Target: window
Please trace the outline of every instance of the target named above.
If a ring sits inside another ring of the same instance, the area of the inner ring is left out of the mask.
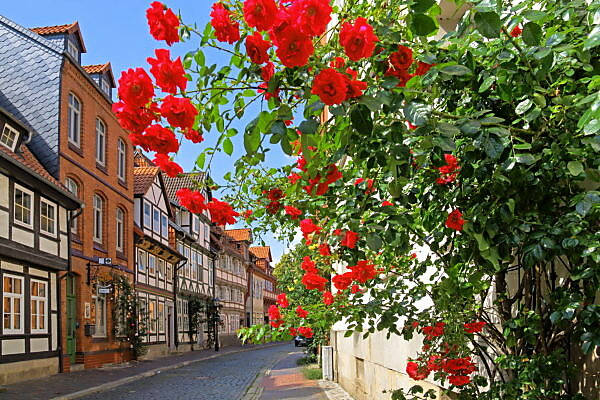
[[[199,231],[199,217],[195,215],[193,215],[192,222],[192,230],[194,233],[198,233]]]
[[[79,61],[79,50],[77,46],[70,40],[68,40],[67,43],[67,51],[71,56],[75,58],[75,60]]]
[[[155,208],[153,208],[153,231],[160,234],[160,216],[161,214],[159,209]]]
[[[168,282],[171,282],[173,279],[173,267],[171,263],[167,262],[166,263],[166,278]]]
[[[147,253],[141,250],[139,250],[138,253],[138,271],[144,273],[145,273],[146,268],[147,264],[147,259],[146,257]]]
[[[100,119],[96,119],[96,161],[103,166],[105,165],[106,138],[106,125]]]
[[[111,90],[110,86],[106,77],[101,77],[100,80],[100,84],[101,88],[106,94],[110,96],[111,92]]]
[[[15,276],[4,274],[3,279],[3,334],[14,334],[23,333],[24,320],[23,322],[24,314],[23,309],[24,301],[23,278]]]
[[[95,299],[95,331],[94,336],[99,337],[106,337],[106,297],[103,295],[98,295]]]
[[[32,206],[33,192],[30,191],[19,186],[15,185],[14,200],[14,219],[18,222],[27,226],[31,227],[33,226],[32,219],[32,212],[33,208]]]
[[[102,243],[103,239],[103,208],[104,202],[102,198],[98,195],[94,195],[93,201],[94,225],[94,241],[99,242],[97,243]]]
[[[149,304],[148,315],[149,313],[150,323],[148,328],[148,332],[152,333],[156,333],[157,324],[156,307],[156,300],[150,300],[148,306]]]
[[[31,279],[31,333],[43,333],[47,332],[47,283],[45,282]]]
[[[79,187],[77,183],[72,179],[67,177],[65,180],[65,185],[69,192],[78,198],[79,198]],[[73,234],[77,235],[78,233],[78,228],[77,219],[79,218],[75,218],[71,220],[71,230]]]
[[[79,100],[73,94],[69,94],[68,111],[68,140],[75,145],[79,147],[80,145],[80,139],[81,117],[81,104]]]
[[[204,225],[205,233],[205,241],[210,241],[210,237],[209,228],[208,224],[206,224]]]
[[[182,331],[186,333],[189,329],[189,324],[188,305],[188,301],[186,300],[182,300]]]
[[[162,333],[165,331],[164,316],[164,305],[163,303],[159,303],[158,306],[158,332]]]
[[[191,267],[190,252],[190,248],[186,246],[184,249],[184,257],[185,257],[187,261],[185,265],[185,277],[190,278],[191,272]]]
[[[40,199],[40,230],[51,235],[56,236],[56,206],[44,199]]]
[[[151,228],[151,205],[147,202],[144,201],[144,227]]]
[[[126,178],[126,145],[123,139],[118,139],[118,153],[117,168],[117,172],[118,178],[125,182]]]
[[[147,303],[146,299],[142,298],[139,298],[139,309],[138,320],[141,325],[143,325],[143,328],[148,328],[148,320]]]
[[[161,216],[161,225],[162,237],[164,238],[168,238],[168,219],[167,215],[163,214]]]
[[[118,252],[123,252],[124,248],[124,213],[121,208],[117,208],[116,211],[116,248]]]
[[[164,279],[165,269],[165,260],[160,258],[157,258],[158,270],[158,274],[159,278]]]
[[[5,123],[4,128],[2,134],[0,137],[0,142],[10,149],[14,151],[14,150],[16,143],[16,139],[18,135],[18,131],[9,125]]]
[[[148,271],[150,275],[155,275],[156,271],[156,259],[154,255],[149,254],[148,257]]]

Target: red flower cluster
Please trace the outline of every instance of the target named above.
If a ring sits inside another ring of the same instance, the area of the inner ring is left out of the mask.
[[[205,203],[205,199],[203,195],[198,191],[193,191],[188,188],[182,188],[177,191],[176,195],[178,198],[180,203],[183,207],[187,208],[189,212],[196,214],[202,213],[207,208]]]
[[[325,256],[331,256],[331,252],[330,247],[327,243],[321,243],[319,247],[319,251],[320,255]]]
[[[446,227],[459,231],[462,231],[464,223],[467,222],[462,218],[462,214],[459,209],[455,209],[449,214],[445,224]]]
[[[286,308],[289,306],[289,302],[288,302],[286,293],[282,293],[277,296],[277,302],[282,308]]]
[[[300,306],[297,306],[296,311],[296,315],[300,318],[305,318],[307,317],[309,313]]]
[[[223,42],[234,43],[240,39],[239,23],[231,19],[232,15],[230,11],[220,2],[218,2],[213,4],[211,14],[210,12],[212,26],[215,30],[215,35],[218,40]]]
[[[170,157],[164,154],[157,154],[153,161],[161,170],[165,172],[168,176],[173,178],[178,176],[179,174],[183,173],[183,169],[176,163],[172,161]]]
[[[302,211],[299,209],[293,206],[285,206],[284,209],[285,209],[285,213],[290,216],[292,220],[296,220],[302,215]]]
[[[177,30],[180,24],[178,18],[172,10],[161,3],[155,0],[146,11],[147,19],[151,35],[157,40],[165,40],[169,46],[175,42],[179,42],[179,36]]]
[[[280,188],[275,188],[267,191],[263,191],[267,198],[270,202],[266,205],[267,212],[274,214],[281,208],[281,203],[278,201],[286,196]]]
[[[319,195],[324,195],[328,190],[330,185],[343,177],[342,173],[340,172],[335,164],[331,164],[328,168],[327,173],[325,177],[325,181],[321,183],[322,179],[321,174],[317,174],[313,179],[309,179],[309,185],[303,186],[303,189],[310,195],[314,194]],[[313,192],[316,185],[317,189],[315,193]]]
[[[341,291],[346,289],[352,284],[353,278],[353,273],[351,272],[345,272],[345,273],[337,275],[335,275],[332,279],[333,285],[334,283],[335,288]]]
[[[439,322],[432,326],[426,326],[421,328],[422,333],[426,335],[426,340],[431,340],[435,337],[443,336],[444,332],[445,324],[444,322]]]
[[[272,25],[273,17],[278,13],[277,5],[274,0],[246,0],[243,5],[243,10],[244,18],[249,26],[257,29],[260,31],[267,31]]]
[[[329,305],[333,304],[334,300],[335,300],[331,292],[329,291],[325,291],[323,294],[323,302],[325,305]]]
[[[268,310],[268,314],[270,322],[269,322],[272,327],[275,328],[279,328],[283,323],[284,322],[280,313],[279,308],[275,305],[271,305]]]
[[[373,264],[366,260],[356,262],[358,263],[354,266],[350,266],[349,268],[352,272],[352,276],[355,281],[362,283],[364,283],[376,277],[377,273],[375,269]]]
[[[233,209],[229,203],[220,201],[215,198],[213,198],[206,206],[210,212],[211,217],[211,221],[218,225],[235,224],[236,222],[235,216],[236,218],[240,214],[233,210]]]
[[[314,233],[318,234],[321,230],[321,228],[315,224],[313,222],[311,219],[305,219],[300,222],[300,228],[303,235],[304,239],[308,241],[309,239],[309,235]]]
[[[257,64],[261,64],[269,61],[269,57],[267,51],[270,47],[270,43],[264,40],[262,36],[259,32],[255,32],[254,34],[247,37],[245,42],[246,50],[247,54],[252,62]],[[268,83],[268,78],[264,80]]]
[[[131,133],[129,136],[133,144],[141,147],[146,151],[154,151],[160,154],[167,154],[173,152],[177,152],[179,148],[179,143],[172,131],[160,125],[153,124],[147,127],[143,135]]]
[[[355,248],[357,242],[359,238],[359,234],[355,232],[349,230],[347,231],[346,231],[343,239],[341,240],[340,245],[345,246],[351,249]]]
[[[444,154],[446,165],[437,168],[441,176],[435,180],[437,184],[443,185],[454,182],[460,170],[460,166],[458,165],[458,161],[456,157],[450,154]]]
[[[298,334],[306,338],[312,338],[314,334],[311,327],[299,327],[297,330]]]
[[[517,25],[511,30],[510,35],[511,36],[515,38],[520,36],[522,33],[522,29]]]
[[[477,333],[482,331],[484,326],[486,325],[486,322],[482,321],[478,322],[466,323],[465,322],[464,327],[466,333]]]
[[[305,256],[301,264],[301,269],[309,273],[318,273],[315,262],[311,260],[310,256]]]
[[[170,55],[170,51],[166,49],[156,49],[155,52],[156,58],[147,58],[148,63],[151,65],[150,71],[155,78],[157,84],[161,90],[168,93],[175,94],[178,88],[183,92],[186,88],[188,82],[185,73],[180,56],[175,60],[171,60]]]
[[[164,99],[160,108],[161,113],[167,120],[171,126],[186,129],[191,129],[194,123],[198,111],[189,98],[180,98],[169,95]]]
[[[327,280],[316,273],[312,272],[308,272],[303,276],[302,281],[303,285],[309,290],[315,289],[320,291],[324,291],[325,287],[328,282]]]
[[[340,104],[348,99],[362,96],[367,87],[365,82],[357,80],[357,72],[349,68],[347,69],[345,74],[337,71],[333,68],[328,68],[321,71],[315,76],[311,92],[319,97],[325,104],[330,105]]]
[[[409,70],[414,64],[412,49],[402,45],[399,45],[397,51],[389,55],[388,62],[389,64],[388,69],[385,73],[386,76],[393,76],[399,79],[398,87],[404,87],[411,78],[417,75],[424,75],[434,64],[428,64],[418,60],[414,75],[410,73]]]
[[[354,23],[346,22],[342,25],[339,35],[340,42],[350,60],[357,61],[363,58],[367,58],[371,56],[375,47],[375,43],[380,40],[374,33],[372,26],[367,21],[364,17],[358,17]]]

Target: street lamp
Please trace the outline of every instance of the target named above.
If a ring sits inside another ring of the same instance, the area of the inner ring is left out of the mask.
[[[218,328],[220,320],[220,312],[219,310],[221,306],[220,304],[220,300],[217,296],[213,300],[214,313],[213,314],[214,327],[215,337],[215,345],[214,350],[218,352],[220,348],[219,343],[219,335]]]

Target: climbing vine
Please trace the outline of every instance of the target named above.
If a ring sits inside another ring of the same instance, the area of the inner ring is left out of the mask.
[[[143,340],[147,332],[146,322],[148,317],[140,309],[136,294],[132,284],[126,276],[113,272],[111,276],[112,294],[111,298],[112,306],[113,333],[116,338],[129,343],[132,351],[136,359],[146,354],[148,347]]]

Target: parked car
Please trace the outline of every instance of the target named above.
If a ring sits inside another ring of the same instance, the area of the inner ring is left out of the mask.
[[[295,344],[295,347],[306,347],[314,340],[311,338],[307,338],[300,336],[296,336],[294,340]]]

